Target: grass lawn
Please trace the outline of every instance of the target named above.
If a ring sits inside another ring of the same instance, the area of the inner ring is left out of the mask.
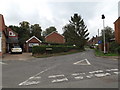
[[[43,58],[55,56],[67,55],[77,53],[81,52],[83,51],[75,50],[71,50],[73,51],[59,53],[49,54],[39,54],[33,55],[34,57],[39,58]]]
[[[118,56],[118,54],[114,53],[108,53],[104,54],[104,53],[98,50],[95,50],[95,55],[98,56]]]

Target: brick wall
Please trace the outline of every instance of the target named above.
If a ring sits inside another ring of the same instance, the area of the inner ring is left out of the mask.
[[[115,24],[115,38],[116,42],[120,44],[120,17],[115,21],[114,26]]]
[[[54,43],[61,43],[61,44],[65,43],[65,40],[63,36],[55,32],[52,33],[45,37],[45,41],[47,42]]]

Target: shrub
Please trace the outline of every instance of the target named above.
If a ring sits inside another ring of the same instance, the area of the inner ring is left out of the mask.
[[[52,45],[50,46],[46,45],[43,45],[39,46],[34,46],[32,49],[33,56],[35,54],[41,54],[50,53],[54,53],[67,52],[71,50],[79,50],[79,48],[74,46],[70,46],[58,45]]]
[[[120,45],[115,42],[111,42],[110,45],[110,52],[114,53],[118,53],[120,49]]]

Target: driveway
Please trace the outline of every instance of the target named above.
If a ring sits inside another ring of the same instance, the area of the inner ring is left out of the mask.
[[[32,53],[28,53],[16,54],[8,54],[8,53],[4,55],[2,59],[3,60],[29,60],[34,59],[34,56],[33,58]]]

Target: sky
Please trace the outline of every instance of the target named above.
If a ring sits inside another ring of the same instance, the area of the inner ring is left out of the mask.
[[[51,26],[55,26],[60,34],[64,33],[63,32],[62,28],[67,24],[68,24],[71,17],[72,16],[76,13],[78,13],[83,19],[87,27],[90,34],[89,37],[90,37],[94,36],[98,34],[98,28],[100,32],[102,28],[103,30],[103,20],[101,19],[101,15],[104,14],[105,16],[105,26],[108,26],[113,28],[114,31],[114,22],[117,20],[118,16],[118,3],[120,0],[1,0],[0,3],[0,15],[1,13],[4,17],[5,23],[7,26],[12,25],[20,26],[19,25],[19,23],[23,21],[28,21],[31,25],[36,24],[40,24],[42,31]]]

